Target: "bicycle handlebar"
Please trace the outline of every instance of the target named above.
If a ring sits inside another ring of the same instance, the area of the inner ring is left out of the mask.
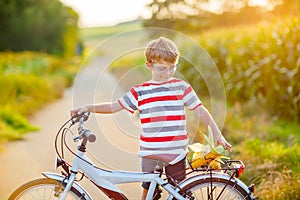
[[[71,119],[73,123],[76,123],[79,122],[82,118],[83,122],[84,122],[88,120],[89,116],[90,113],[88,112],[84,112],[82,113],[78,113],[71,118]]]
[[[96,137],[90,130],[86,129],[80,129],[79,132],[80,135],[73,139],[75,140],[80,139],[84,137],[87,138],[88,141],[91,142],[95,142],[96,138]]]
[[[79,122],[78,128],[79,136],[75,137],[74,140],[74,141],[79,140],[83,138],[85,138],[90,142],[95,142],[96,138],[95,134],[94,134],[89,130],[84,127],[84,122],[88,120],[90,112],[84,112],[79,114],[78,114],[72,117],[73,124],[74,123]]]

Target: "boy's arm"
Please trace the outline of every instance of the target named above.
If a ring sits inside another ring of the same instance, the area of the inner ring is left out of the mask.
[[[211,127],[215,142],[217,143],[215,144],[221,145],[225,148],[223,149],[229,149],[229,151],[232,147],[226,140],[223,136],[221,132],[216,123],[207,109],[202,105],[201,105],[194,110],[197,117],[206,125]]]
[[[73,109],[71,111],[71,116],[73,116],[79,113],[86,112],[96,113],[103,114],[109,114],[117,112],[123,109],[123,107],[117,102],[108,102],[106,103],[86,105],[82,107]]]

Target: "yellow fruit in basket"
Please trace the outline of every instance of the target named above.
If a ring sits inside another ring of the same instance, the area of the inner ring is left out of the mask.
[[[204,156],[198,158],[192,161],[191,165],[194,169],[205,165],[205,164],[209,163],[219,156],[220,156],[220,155],[214,152],[210,152]]]
[[[209,165],[211,169],[220,170],[221,169],[221,165],[220,164],[217,160],[212,160],[214,161],[211,161],[210,165]]]
[[[224,163],[223,162],[220,158],[228,159],[230,159],[226,157],[221,155],[227,151],[221,145],[217,146],[215,146],[213,135],[211,128],[208,125],[208,135],[207,137],[204,133],[203,135],[208,145],[204,145],[199,143],[195,143],[191,145],[188,145],[189,149],[189,155],[188,159],[191,160],[191,167],[195,169],[205,165],[207,164],[213,169],[220,169],[221,167],[220,163]]]
[[[221,155],[215,152],[210,151],[209,153],[205,155],[205,158],[211,160],[212,160],[220,156]]]
[[[192,161],[191,165],[193,169],[194,168],[195,169],[200,167],[204,165],[210,161],[204,159],[204,157],[200,158],[199,158],[193,161]]]
[[[200,158],[204,156],[202,152],[195,152],[193,155],[192,161],[193,160],[195,160]]]

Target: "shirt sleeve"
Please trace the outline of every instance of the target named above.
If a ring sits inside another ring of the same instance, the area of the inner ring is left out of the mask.
[[[200,100],[197,95],[193,89],[189,84],[188,86],[185,90],[183,96],[184,105],[190,110],[193,110],[202,105],[202,104]]]
[[[138,97],[137,93],[134,88],[131,88],[129,92],[128,92],[118,100],[118,103],[125,109],[132,113],[134,113],[134,111],[138,110]]]

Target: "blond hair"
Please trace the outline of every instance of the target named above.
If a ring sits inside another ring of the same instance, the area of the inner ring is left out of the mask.
[[[160,63],[164,62],[173,63],[177,63],[179,56],[180,55],[177,47],[175,43],[171,40],[167,38],[163,37],[158,37],[160,38],[151,41],[147,44],[145,52],[146,61],[150,62],[151,63]]]

